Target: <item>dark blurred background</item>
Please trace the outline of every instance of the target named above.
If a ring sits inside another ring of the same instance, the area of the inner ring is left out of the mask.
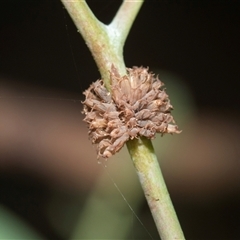
[[[87,138],[87,131],[82,124],[81,108],[82,92],[92,82],[101,77],[87,47],[60,1],[54,0],[0,0],[0,172],[0,202],[2,206],[16,214],[45,239],[68,239],[76,224],[78,215],[84,207],[102,169],[97,163],[94,151]],[[240,73],[239,69],[240,57],[239,45],[240,39],[239,28],[240,12],[239,1],[232,0],[224,1],[186,1],[148,0],[143,5],[127,39],[124,52],[126,66],[146,66],[158,70],[169,78],[176,78],[175,93],[181,88],[182,95],[172,104],[176,106],[186,94],[190,97],[189,108],[183,104],[182,116],[187,118],[181,127],[183,138],[177,136],[181,143],[176,145],[176,155],[171,148],[163,163],[163,171],[187,239],[239,239],[240,209],[239,130],[239,87]],[[122,1],[113,0],[94,1],[87,1],[98,18],[106,24],[110,22]],[[144,223],[157,238],[156,230],[144,201],[139,208],[139,215],[147,219]],[[128,239],[148,239],[148,234],[139,226],[132,225]],[[140,227],[142,236],[137,235]],[[176,163],[169,160],[176,159]]]

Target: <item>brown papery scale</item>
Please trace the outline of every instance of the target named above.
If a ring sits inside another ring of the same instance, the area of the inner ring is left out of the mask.
[[[164,89],[161,89],[164,84],[153,74],[148,72],[148,68],[139,67],[127,68],[127,75],[121,77],[116,69],[113,65],[110,72],[111,88],[111,93],[106,89],[102,80],[98,80],[92,84],[84,93],[85,97],[83,112],[86,116],[83,120],[88,123],[89,131],[89,135],[93,144],[97,144],[97,149],[98,157],[109,158],[117,152],[124,146],[125,142],[131,139],[142,137],[153,139],[156,133],[180,133],[171,114],[172,106]]]

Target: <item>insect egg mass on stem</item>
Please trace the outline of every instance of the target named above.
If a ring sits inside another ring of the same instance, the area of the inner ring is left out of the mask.
[[[92,84],[84,93],[86,97],[83,111],[86,116],[84,119],[88,124],[89,128],[89,135],[93,144],[97,144],[97,149],[98,157],[109,158],[121,149],[127,141],[135,138],[144,137],[153,139],[156,133],[180,133],[171,114],[172,106],[164,89],[162,89],[163,83],[153,74],[148,72],[148,68],[139,67],[127,68],[127,75],[121,76],[113,64],[110,73],[110,78],[112,93],[108,92],[104,85],[103,81],[99,80]]]

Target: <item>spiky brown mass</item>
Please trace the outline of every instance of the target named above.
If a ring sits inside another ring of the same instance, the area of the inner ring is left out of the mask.
[[[180,132],[175,124],[171,112],[172,108],[168,96],[165,91],[161,89],[163,83],[153,74],[148,72],[148,68],[139,67],[127,68],[127,75],[121,77],[118,73],[116,69],[112,67],[110,75],[112,93],[108,92],[101,79],[92,84],[84,93],[85,97],[83,113],[87,116],[83,119],[89,124],[89,134],[93,144],[97,144],[98,157],[109,158],[122,148],[126,141],[143,136],[152,139],[156,133],[178,133]]]

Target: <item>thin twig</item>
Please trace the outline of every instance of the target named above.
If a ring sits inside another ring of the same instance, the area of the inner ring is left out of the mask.
[[[119,9],[113,20],[109,26],[108,25],[109,30],[112,30],[109,32],[113,32],[112,36],[109,36],[111,40],[117,43],[119,48],[119,51],[122,51],[123,46],[128,35],[132,25],[144,1],[142,0],[135,0],[129,1],[130,0],[125,0]],[[119,53],[122,54],[122,52]]]
[[[109,72],[113,63],[119,74],[123,76],[126,72],[126,69],[123,58],[122,51],[125,40],[140,8],[143,2],[142,0],[131,1],[125,0],[111,24],[106,26],[98,21],[88,7],[85,1],[77,1],[61,0],[67,9],[86,42],[93,55],[105,84],[109,91],[111,91],[109,76]],[[128,149],[133,161],[143,189],[152,213],[158,230],[162,240],[184,239],[184,237],[170,198],[154,151],[150,140],[143,138],[139,139],[135,139],[127,142]]]
[[[110,41],[108,30],[106,26],[102,23],[98,21],[84,0],[76,0],[72,1],[66,0],[61,0],[74,22],[79,31],[83,37],[94,58],[106,87],[110,90],[110,85],[109,72],[113,63],[118,67],[118,71],[122,74],[125,74],[126,72],[122,54],[117,54],[112,50],[117,48],[113,45],[118,43]]]
[[[157,228],[162,240],[185,239],[182,231],[176,214],[169,195],[167,188],[160,169],[151,141],[143,137],[144,138],[131,140],[127,142],[127,146],[131,156],[144,192],[146,198],[154,219]]]

